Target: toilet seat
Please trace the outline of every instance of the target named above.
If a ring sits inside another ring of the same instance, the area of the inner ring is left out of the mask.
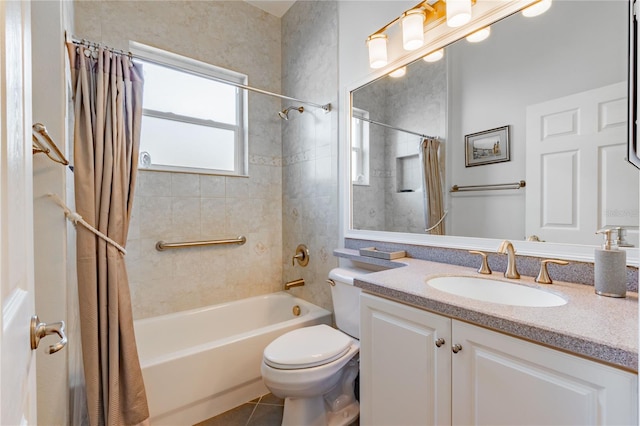
[[[301,369],[315,367],[329,363],[341,357],[348,352],[353,342],[352,338],[341,332],[324,324],[301,328],[289,332],[277,338],[264,349],[264,362],[273,368],[285,370]]]

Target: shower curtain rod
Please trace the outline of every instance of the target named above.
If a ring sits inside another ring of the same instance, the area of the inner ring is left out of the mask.
[[[229,81],[189,70],[188,73],[196,74],[217,82],[230,85],[242,89],[266,95],[296,102],[322,109],[326,113],[331,112],[331,102],[323,105],[276,93],[235,82]],[[128,55],[131,58],[139,59],[150,62],[154,62],[154,61],[141,57],[130,52],[126,52],[122,50],[109,47],[99,43],[89,41],[85,39],[78,39],[75,37],[71,37],[71,41],[75,44],[98,48],[102,48],[109,51]]]
[[[362,117],[357,117],[357,118],[370,123],[391,129],[399,131],[406,133],[415,135],[419,136],[423,138],[432,139],[437,139],[437,137],[427,135],[415,132],[401,128],[393,126],[380,122],[366,118]]]

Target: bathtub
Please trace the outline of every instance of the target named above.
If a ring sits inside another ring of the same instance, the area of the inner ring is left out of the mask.
[[[147,395],[152,425],[191,425],[233,408],[268,392],[261,379],[260,367],[264,348],[277,337],[286,332],[297,328],[324,323],[331,325],[331,312],[283,292],[278,292],[267,295],[134,321],[137,344]],[[300,307],[300,315],[296,316],[293,312],[295,305]]]

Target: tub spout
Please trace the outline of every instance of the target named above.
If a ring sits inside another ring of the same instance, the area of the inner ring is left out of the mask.
[[[300,278],[301,279],[298,279],[285,283],[285,287],[284,285],[285,290],[289,290],[290,288],[295,287],[304,286],[305,282],[304,283],[304,279]]]

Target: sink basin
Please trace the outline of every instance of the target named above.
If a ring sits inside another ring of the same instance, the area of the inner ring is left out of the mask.
[[[562,306],[568,302],[561,297],[546,291],[509,282],[501,281],[493,279],[469,276],[447,276],[432,278],[427,281],[428,285],[438,290],[459,296],[470,298],[476,300],[514,306],[539,307],[547,307]]]

